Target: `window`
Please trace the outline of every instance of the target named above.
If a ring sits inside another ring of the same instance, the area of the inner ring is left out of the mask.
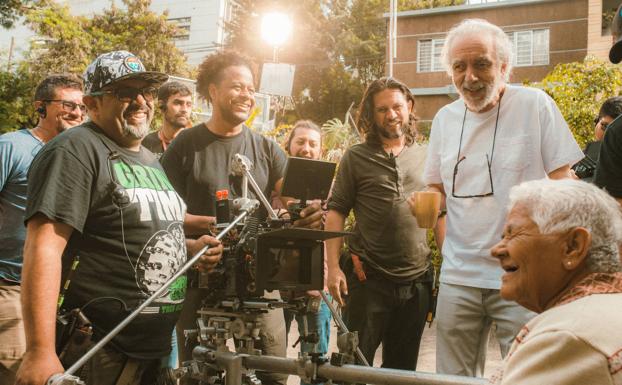
[[[509,32],[507,33],[513,46],[514,60],[513,65],[519,67],[524,66],[549,65],[549,29],[540,29],[538,30],[533,30]]]
[[[175,40],[189,40],[190,36],[191,21],[191,17],[181,17],[177,18],[169,18],[168,21],[174,24],[177,29],[177,34],[172,38]]]
[[[418,40],[417,72],[435,72],[444,70],[441,61],[441,53],[444,42],[444,39],[430,39],[426,40]]]

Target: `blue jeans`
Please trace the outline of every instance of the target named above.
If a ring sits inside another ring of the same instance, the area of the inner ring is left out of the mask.
[[[307,314],[308,332],[317,332],[319,339],[317,346],[317,352],[321,353],[325,356],[328,352],[328,348],[330,335],[330,328],[331,314],[327,304],[322,299],[318,312]],[[299,334],[302,335],[304,332],[303,316],[292,312],[285,309],[284,314],[285,318],[286,330],[287,335],[289,335],[291,324],[294,316],[298,325]],[[314,344],[303,342],[301,345],[301,352],[314,352]],[[327,294],[328,300],[332,300],[331,295]],[[307,384],[301,381],[301,385],[307,385]]]
[[[161,367],[166,368],[172,368],[174,369],[178,367],[178,357],[177,338],[177,334],[175,329],[173,329],[172,336],[171,347],[171,351],[169,355],[165,357],[162,357],[161,362]]]

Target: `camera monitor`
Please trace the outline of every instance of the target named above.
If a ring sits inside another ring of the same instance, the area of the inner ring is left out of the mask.
[[[280,195],[299,199],[303,202],[307,200],[320,199],[326,199],[329,193],[336,167],[336,163],[309,159],[304,158],[290,157],[287,163],[282,191]]]

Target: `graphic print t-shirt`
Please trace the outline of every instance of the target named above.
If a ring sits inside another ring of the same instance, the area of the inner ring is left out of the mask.
[[[95,338],[100,338],[119,323],[132,311],[173,276],[186,260],[185,239],[182,226],[186,208],[183,201],[174,190],[154,155],[142,147],[136,152],[119,147],[91,122],[70,130],[49,142],[35,159],[30,170],[26,221],[38,212],[55,221],[70,225],[74,229],[63,257],[63,285],[75,260],[79,261],[72,275],[68,290],[64,293],[63,308],[69,310],[90,303],[83,311],[95,325]],[[170,337],[183,303],[187,278],[181,277],[113,340],[113,345],[126,354],[138,358],[156,358],[167,354],[170,349]],[[120,187],[124,190],[129,201],[126,205],[114,205],[112,191]]]

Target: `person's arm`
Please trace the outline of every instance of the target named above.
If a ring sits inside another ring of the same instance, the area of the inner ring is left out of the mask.
[[[222,257],[223,247],[221,243],[215,238],[209,235],[205,235],[195,240],[193,239],[186,239],[188,257],[191,258],[205,246],[208,245],[212,246],[205,251],[199,260],[197,265],[198,269],[202,271],[211,272]]]
[[[346,295],[348,294],[347,284],[345,275],[339,265],[340,256],[343,243],[343,237],[329,239],[325,241],[327,253],[328,275],[327,283],[330,293],[333,297],[341,306],[346,305],[341,295],[342,293]],[[340,212],[335,210],[329,210],[327,214],[325,226],[325,231],[335,231],[339,232],[344,230],[346,216]]]
[[[439,252],[442,252],[442,247],[444,242],[446,229],[446,216],[444,215],[439,217],[435,226],[433,230],[435,239]],[[441,210],[446,210],[446,197],[444,189],[442,184],[431,184],[426,187],[426,191],[435,191],[441,193],[441,204],[440,206]]]
[[[303,227],[313,229],[321,229],[322,225],[322,219],[323,213],[321,205],[319,201],[314,201],[306,206],[300,213],[300,218],[292,224],[297,227]],[[280,193],[282,191],[283,177],[275,183],[274,191],[277,191],[283,206],[287,208],[294,199],[295,198],[282,196]]]
[[[548,172],[548,177],[551,179],[563,179],[567,178],[572,179],[576,179],[576,176],[573,177],[574,172],[573,172],[568,164],[565,165],[556,169],[549,173]]]
[[[23,318],[26,340],[26,351],[16,377],[16,385],[43,385],[52,374],[64,372],[55,350],[55,337],[57,302],[60,288],[62,255],[73,229],[68,225],[52,221],[41,214],[37,214],[28,221],[22,273],[21,296]]]
[[[186,235],[200,235],[212,233],[215,228],[216,222],[216,218],[212,216],[207,216],[195,215],[186,213],[184,220],[184,231]]]
[[[519,346],[515,351],[508,356],[504,365],[503,379],[499,384],[508,385],[523,385],[546,384],[566,385],[583,384],[611,384],[611,377],[606,356],[595,349],[588,343],[570,332],[562,331],[543,333],[537,336],[532,337]]]

